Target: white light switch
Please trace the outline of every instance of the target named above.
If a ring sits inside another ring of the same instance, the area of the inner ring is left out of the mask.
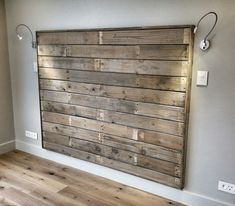
[[[197,86],[207,86],[208,84],[208,76],[209,72],[207,71],[197,71]]]
[[[38,67],[37,62],[33,62],[33,69],[36,74],[38,71]]]

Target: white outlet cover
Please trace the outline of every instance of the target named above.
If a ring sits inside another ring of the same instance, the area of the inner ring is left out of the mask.
[[[218,186],[218,190],[229,193],[234,194],[235,194],[235,185],[233,184],[221,181],[219,181]]]
[[[26,129],[25,134],[25,136],[32,139],[37,140],[38,138],[38,134],[34,132],[28,131]]]

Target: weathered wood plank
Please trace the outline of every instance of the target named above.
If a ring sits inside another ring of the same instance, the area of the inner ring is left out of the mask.
[[[98,107],[102,108],[105,107],[100,105],[105,103],[108,109],[109,107],[112,111],[113,109],[111,108],[116,108],[113,110],[119,111],[120,109],[119,108],[123,106],[127,107],[131,107],[131,108],[127,108],[127,110],[132,108],[133,105],[130,101],[137,101],[138,102],[149,103],[164,104],[173,106],[177,106],[181,107],[184,106],[184,98],[185,94],[183,93],[171,92],[161,91],[147,90],[141,89],[123,88],[123,90],[119,90],[119,88],[115,87],[117,88],[112,88],[112,92],[110,93],[116,93],[116,96],[121,96],[120,99],[116,99],[105,97],[93,96],[76,94],[71,94],[71,99],[70,103],[75,104],[84,105],[84,103],[88,105],[94,106],[92,107],[98,108]],[[87,101],[91,101],[88,104]],[[125,101],[127,100],[131,100],[129,101]],[[97,103],[96,105],[93,103]]]
[[[122,148],[127,150],[127,147],[131,151],[147,155],[161,159],[177,163],[181,163],[181,155],[178,151],[182,152],[183,146],[183,138],[181,137],[159,133],[155,132],[140,130],[137,135],[137,139],[128,139],[114,135],[107,134],[83,129],[69,126],[52,123],[46,122],[42,122],[44,131],[58,134],[63,135],[71,136],[71,137],[83,139],[91,141],[100,142],[104,144],[111,145],[111,146],[115,143],[116,145],[120,145]]]
[[[121,46],[94,46],[74,45],[76,46],[71,46],[67,47],[67,56],[74,57],[82,57],[105,58],[114,58],[135,59],[150,59],[173,60],[187,60],[188,58],[188,46],[186,45],[155,45]]]
[[[136,140],[123,138],[118,136],[105,134],[103,133],[87,130],[82,129],[74,127],[68,126],[52,123],[47,122],[43,122],[43,134],[46,139],[44,140],[49,142],[48,138],[50,138],[50,142],[57,144],[61,143],[61,144],[66,146],[71,144],[70,139],[73,138],[78,138],[83,140],[87,140],[93,142],[100,143],[105,145],[110,146],[124,150],[129,151],[140,154],[175,163],[180,164],[182,163],[182,147],[180,151],[174,150],[178,148],[173,144],[171,149],[162,147],[163,145],[158,146],[142,142],[138,139]],[[69,136],[70,138],[66,137]]]
[[[180,177],[181,173],[181,171],[180,166],[169,162],[156,159],[127,151],[112,147],[88,141],[72,138],[71,141],[71,147],[76,149],[94,154],[100,155],[104,157],[106,157],[110,159],[114,159],[120,161],[134,165],[135,165],[149,169],[167,174],[178,177]],[[65,145],[68,146],[70,145]]]
[[[143,30],[131,30],[101,31],[99,32],[100,38],[100,44],[181,44],[190,43],[185,41],[184,40],[184,30],[182,29],[147,29]]]
[[[53,91],[41,90],[40,92],[42,101],[53,101],[63,103],[68,103],[76,105],[92,107],[93,108],[97,108],[120,112],[128,113],[133,114],[139,114],[139,115],[155,117],[166,119],[174,120],[183,122],[184,113],[182,108],[177,109],[177,107],[173,107],[162,105],[158,105],[146,103],[136,102],[116,99],[104,97],[84,95],[82,94],[76,94],[64,92],[57,92]],[[151,109],[155,109],[151,113]],[[149,108],[145,107],[149,106]]]
[[[116,124],[124,125],[136,128],[140,128],[150,130],[159,131],[159,128],[164,127],[162,128],[167,127],[169,132],[174,130],[178,130],[180,127],[184,128],[184,124],[182,123],[149,117],[137,115],[123,113],[110,111],[106,110],[92,108],[88,107],[71,105],[52,102],[45,102],[43,101],[41,105],[42,105],[42,110],[44,111],[65,114],[70,115],[78,117],[84,117],[86,118],[98,120],[111,123]]]
[[[46,121],[55,123],[64,124],[70,126],[74,126],[95,131],[102,132],[109,134],[111,134],[129,138],[131,138],[135,139],[137,134],[138,128],[127,126],[123,124],[123,125],[111,123],[89,119],[86,118],[67,115],[57,113],[49,112],[44,111],[43,113],[42,111],[43,120]],[[184,124],[179,122],[167,121],[168,120],[155,119],[157,120],[153,122],[154,126],[153,125],[154,131],[163,132],[170,134],[181,136],[183,136],[184,128]]]
[[[64,145],[68,146],[70,143],[70,137],[68,136],[58,134],[49,132],[43,132],[43,137],[44,141],[50,142],[55,144]]]
[[[177,147],[182,149],[183,147],[183,141],[182,137],[174,136],[176,135],[171,135],[163,133],[156,132],[144,130],[138,130],[138,140],[141,141],[152,144],[159,145],[165,145],[165,147],[169,147],[170,149],[173,145],[173,148]]]
[[[168,90],[179,91],[186,92],[187,77],[172,77],[160,76],[142,75],[132,74],[118,73],[96,72],[84,71],[66,70],[62,69],[50,68],[40,67],[39,72],[40,78],[53,79],[57,79],[66,80],[83,83],[98,84],[107,85],[122,86],[129,87],[144,88],[151,89]]]
[[[45,44],[55,45],[62,44],[98,44],[99,42],[98,32],[87,32],[85,31],[77,32],[73,31],[75,32],[52,32],[42,33],[38,33],[37,37],[38,43],[38,45]]]
[[[67,55],[67,46],[65,45],[54,45],[56,46],[48,45],[39,45],[38,48],[38,55],[43,55],[48,56],[52,55],[53,56],[59,56],[66,57]]]
[[[40,82],[40,88],[46,90],[55,90],[52,95],[51,97],[55,94],[56,96],[56,91],[64,91],[83,94],[90,95],[101,96],[113,98],[124,98],[122,93],[118,94],[120,93],[112,92],[112,87],[108,86],[99,85],[82,83],[69,82],[56,80],[51,80],[41,79]],[[138,102],[133,102],[124,101],[123,103],[127,102],[129,104],[127,105],[132,105],[133,110],[125,111],[127,110],[122,110],[122,106],[120,112],[125,112],[135,114],[160,118],[179,121],[183,122],[185,118],[184,115],[184,108],[164,105],[155,104]],[[60,103],[59,96],[61,95],[57,94],[60,95],[56,98]],[[62,96],[62,100],[63,98],[63,94]],[[106,107],[103,109],[107,109]]]
[[[48,32],[46,33],[37,33],[37,41],[38,45],[43,44],[67,44],[67,39],[66,37],[67,33],[65,32],[58,32],[56,33],[52,32]]]
[[[50,67],[65,69],[73,69],[77,70],[96,71],[108,72],[121,73],[131,73],[138,74],[155,75],[178,76],[187,76],[189,70],[187,61],[168,61],[146,60],[139,60],[105,59],[83,58],[56,57],[38,56],[39,67],[47,67],[52,68]]]
[[[70,93],[62,92],[55,92],[51,91],[41,90],[40,92],[40,96],[41,100],[54,101],[64,103],[69,103],[71,98],[71,94]]]
[[[138,176],[143,177],[147,179],[153,180],[173,187],[180,188],[181,182],[180,178],[175,177],[165,174],[161,173],[151,170],[121,162],[119,161],[113,160],[97,155],[82,151],[59,145],[54,144],[46,142],[43,143],[44,148],[45,148],[77,158],[84,160],[86,160],[94,163],[103,165],[109,167]]]
[[[50,45],[57,44],[186,44],[189,42],[184,41],[184,29],[158,29],[160,30],[152,29],[147,29],[145,30],[134,30],[104,31],[79,31],[57,32],[52,32],[42,33],[38,34],[38,44],[52,44]]]
[[[185,93],[168,91],[153,90],[147,89],[135,89],[133,88],[121,87],[103,86],[101,90],[103,92],[101,96],[94,96],[77,94],[71,93],[64,93],[45,91],[42,90],[42,93],[51,93],[52,96],[54,92],[55,93],[60,96],[68,94],[67,95],[71,96],[71,103],[78,104],[75,102],[78,102],[80,97],[83,95],[84,99],[81,99],[81,101],[85,101],[85,97],[85,96],[96,101],[99,101],[106,102],[104,101],[113,102],[113,105],[109,105],[108,107],[112,107],[116,104],[117,105],[121,105],[121,103],[126,101],[127,105],[129,103],[126,100],[141,102],[146,103],[151,103],[162,104],[166,105],[183,107],[184,105],[184,101]],[[114,98],[116,99],[111,99]]]
[[[38,55],[43,56],[60,56],[75,57],[98,58],[106,58],[129,59],[145,59],[166,60],[180,60],[184,61],[188,60],[188,45],[145,45],[121,46],[99,45],[69,45],[65,46],[57,45],[38,45]]]

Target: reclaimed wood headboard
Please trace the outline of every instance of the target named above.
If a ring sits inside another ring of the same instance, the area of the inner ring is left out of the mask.
[[[168,27],[126,28],[60,31],[41,31],[37,32],[40,95],[43,143],[44,148],[115,169],[177,188],[183,188],[189,108],[193,44],[193,26],[171,26]]]

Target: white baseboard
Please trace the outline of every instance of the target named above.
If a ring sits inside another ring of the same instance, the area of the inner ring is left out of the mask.
[[[14,150],[15,150],[15,140],[11,140],[13,141],[10,141],[0,144],[0,154],[6,153],[11,151]]]
[[[84,161],[74,158],[57,153],[49,151],[44,149],[39,146],[16,140],[16,149],[50,160],[78,169],[112,180],[135,188],[163,197],[192,206],[233,206],[232,204],[221,202],[221,201],[184,190],[179,190],[172,188],[150,181],[131,175],[115,170],[95,164]]]

